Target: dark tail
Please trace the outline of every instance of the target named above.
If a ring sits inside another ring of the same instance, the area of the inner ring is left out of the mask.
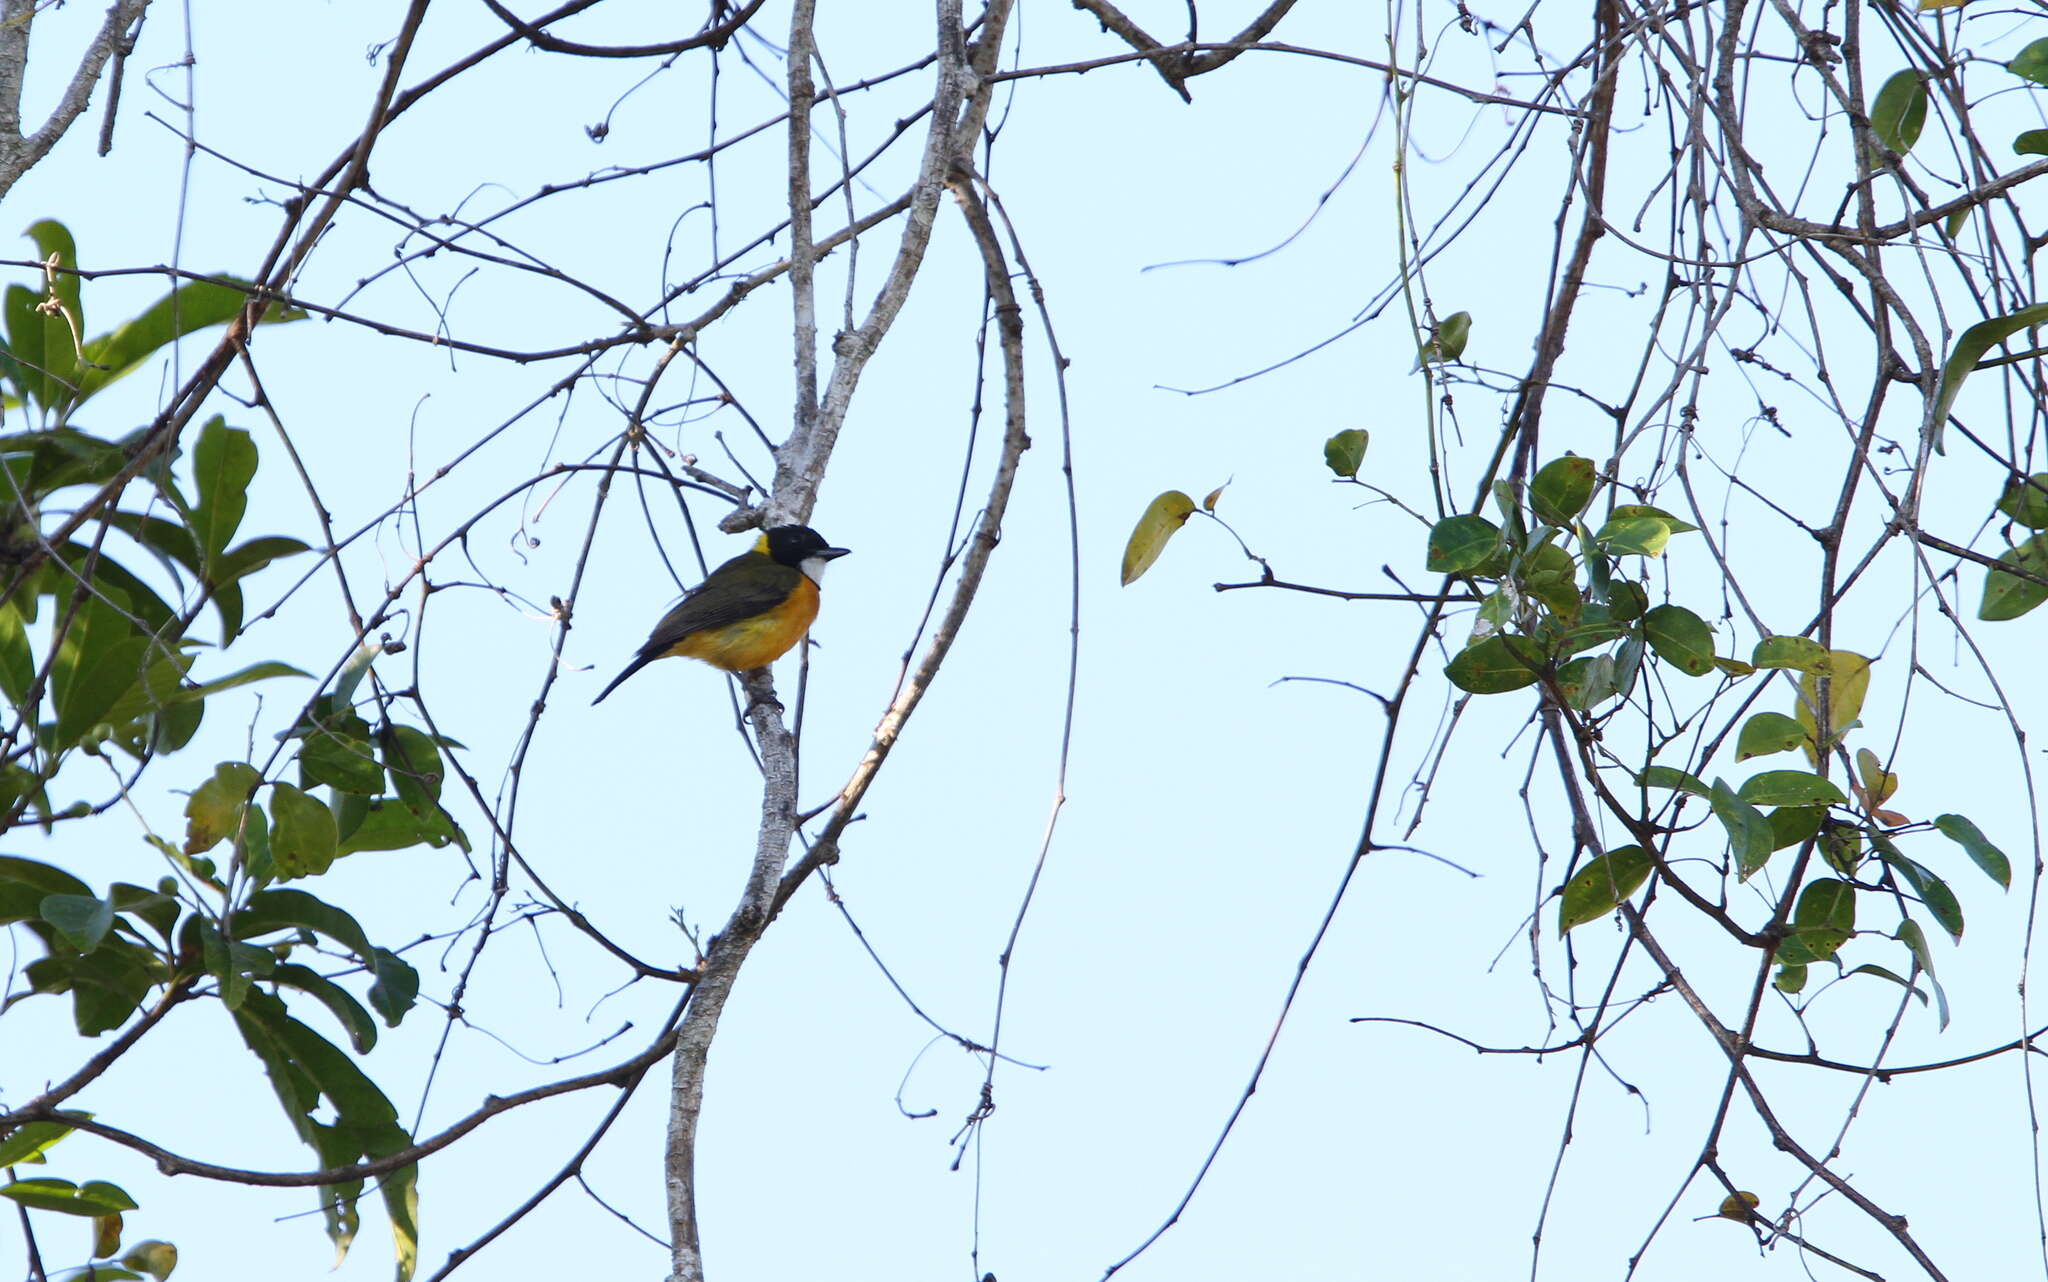
[[[592,706],[600,703],[625,680],[656,659],[662,657],[660,652],[649,653],[643,651],[593,699]]]

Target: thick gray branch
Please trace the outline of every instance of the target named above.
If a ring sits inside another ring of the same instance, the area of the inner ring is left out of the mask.
[[[30,134],[22,133],[22,94],[30,48],[30,37],[37,7],[35,0],[6,0],[0,7],[0,198],[4,196],[25,173],[43,158],[86,109],[102,71],[147,9],[150,0],[117,0],[108,10],[97,33],[82,52],[70,80],[43,124]]]

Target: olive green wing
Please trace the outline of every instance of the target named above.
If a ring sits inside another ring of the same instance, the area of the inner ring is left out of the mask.
[[[632,661],[592,701],[598,704],[623,681],[664,654],[690,634],[722,628],[763,613],[786,601],[802,572],[751,551],[723,564],[703,583],[689,593],[659,621]],[[745,569],[740,585],[718,582],[722,571]]]
[[[692,590],[657,623],[639,653],[650,658],[658,657],[691,634],[719,629],[764,613],[785,602],[801,577],[800,570],[749,552],[719,567],[703,584]],[[720,582],[721,574],[743,562],[761,563],[746,565],[742,583]]]

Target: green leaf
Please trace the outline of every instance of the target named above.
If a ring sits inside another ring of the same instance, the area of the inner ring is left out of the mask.
[[[398,1112],[388,1099],[345,1053],[297,1020],[286,1018],[278,1021],[278,1035],[298,1066],[310,1076],[320,1092],[334,1108],[343,1127],[371,1131],[396,1125]]]
[[[1426,568],[1433,573],[1463,573],[1477,568],[1493,556],[1500,543],[1500,528],[1485,518],[1470,513],[1446,518],[1436,523],[1428,537]]]
[[[1810,882],[1802,892],[1793,915],[1794,933],[1781,943],[1777,954],[1780,961],[1801,966],[1832,957],[1853,933],[1856,889],[1852,883],[1836,879],[1822,878]]]
[[[58,1121],[39,1121],[24,1123],[0,1138],[0,1169],[20,1165],[45,1163],[44,1154],[57,1143],[74,1133],[74,1128]],[[90,1118],[93,1114],[81,1112],[80,1117]]]
[[[1668,526],[1672,535],[1699,531],[1699,527],[1689,523],[1660,508],[1645,504],[1622,504],[1614,507],[1609,514],[1610,519],[1656,518]]]
[[[1916,966],[1931,976],[1934,972],[1933,958],[1924,934],[1917,922],[1907,918],[1902,921],[1894,937],[1907,946],[1912,954]]]
[[[418,1249],[418,1170],[416,1165],[407,1165],[387,1175],[378,1185],[392,1232],[398,1282],[410,1282],[416,1268]],[[393,1152],[409,1143],[409,1137],[393,1127],[397,1142],[389,1145]]]
[[[1531,506],[1538,519],[1556,526],[1570,526],[1591,501],[1596,479],[1596,469],[1593,460],[1568,454],[1543,465],[1532,480],[1530,488]]]
[[[2038,84],[2048,85],[2048,38],[2032,40],[2017,56],[2006,64],[2007,68],[2018,76]]]
[[[1823,806],[1781,806],[1770,811],[1767,817],[1772,829],[1772,851],[1776,851],[1800,844],[1818,835],[1826,812]]]
[[[1654,866],[1654,858],[1641,847],[1631,845],[1618,848],[1592,859],[1563,886],[1560,895],[1558,930],[1560,937],[1578,925],[1604,917],[1612,912],[1641,886]]]
[[[1460,358],[1468,342],[1472,321],[1471,313],[1460,310],[1442,319],[1432,334],[1423,341],[1419,347],[1417,365],[1454,362]]]
[[[52,283],[52,291],[82,335],[85,324],[81,293],[81,278],[76,273],[79,263],[73,235],[64,224],[53,219],[44,219],[32,224],[25,233],[36,245],[39,259],[46,262],[54,256],[60,267],[74,270],[57,272]]]
[[[57,549],[58,559],[66,569],[49,573],[44,591],[58,597],[61,609],[78,582],[89,581],[97,588],[99,596],[125,607],[151,635],[171,636],[178,627],[179,615],[148,585],[116,561],[103,556],[95,558],[91,547],[68,541]]]
[[[1867,974],[1884,979],[1905,989],[1925,1006],[1929,1003],[1926,993],[1902,977],[1886,968],[1873,964],[1866,963],[1849,970],[1848,975]]]
[[[1745,881],[1766,864],[1774,848],[1775,835],[1770,821],[1760,812],[1743,800],[1722,781],[1717,779],[1710,788],[1709,797],[1711,808],[1728,833],[1731,853],[1737,866],[1739,879]]]
[[[1616,666],[1612,657],[1602,655],[1577,657],[1561,667],[1556,678],[1558,689],[1570,706],[1582,710],[1588,710],[1618,695],[1620,691],[1616,685]]]
[[[1846,805],[1847,799],[1838,786],[1820,775],[1798,770],[1776,770],[1763,772],[1747,780],[1740,786],[1737,795],[1742,801],[1758,806]]]
[[[278,930],[306,930],[325,937],[339,944],[367,966],[374,950],[359,922],[349,913],[306,892],[294,889],[269,889],[252,894],[247,907],[233,916],[231,928],[235,938],[247,941]]]
[[[1193,499],[1181,491],[1171,490],[1159,495],[1150,503],[1131,533],[1124,553],[1121,572],[1121,584],[1127,586],[1145,573],[1156,560],[1169,540],[1185,523],[1197,508]]]
[[[1903,156],[1912,149],[1923,129],[1928,109],[1928,95],[1918,71],[1900,70],[1885,81],[1873,102],[1870,114],[1872,129],[1885,147]]]
[[[1805,672],[1819,672],[1828,665],[1827,650],[1817,642],[1805,637],[1780,635],[1763,638],[1756,646],[1750,662],[1757,668],[1790,669]]]
[[[206,971],[218,982],[222,1004],[231,1012],[240,1011],[253,991],[252,984],[257,977],[268,977],[274,973],[277,963],[272,952],[223,935],[216,923],[208,917],[194,917],[193,927]]]
[[[2034,129],[2025,131],[2014,137],[2012,148],[2016,155],[2048,155],[2048,129]],[[1959,214],[1967,211],[1958,210]]]
[[[2015,334],[2048,321],[2048,304],[2037,303],[2003,316],[1988,319],[1966,329],[1958,338],[1954,348],[1943,366],[1941,378],[1931,416],[1937,452],[1941,451],[1940,438],[1961,384],[1989,352]]]
[[[15,600],[0,604],[0,691],[19,710],[33,682],[36,667],[35,656],[27,636],[25,619]],[[33,593],[31,588],[25,586],[21,591]],[[21,709],[25,714],[31,710]]]
[[[1963,847],[1970,859],[1987,875],[2008,891],[2011,881],[2010,863],[2006,855],[1988,840],[1971,820],[1958,814],[1944,814],[1934,820],[1935,829]]]
[[[187,834],[183,849],[186,855],[200,854],[237,832],[241,825],[243,808],[261,782],[261,773],[243,762],[224,762],[217,766],[212,777],[193,792],[186,805]]]
[[[215,560],[206,579],[213,590],[215,607],[221,618],[223,646],[231,643],[240,633],[244,615],[243,594],[239,580],[264,568],[277,559],[310,551],[309,547],[299,540],[282,536],[264,536],[249,540],[223,554]]]
[[[1612,517],[1593,534],[1593,542],[1614,555],[1641,555],[1651,557],[1661,556],[1673,532],[1673,527],[1661,517],[1647,516]]]
[[[310,678],[310,674],[279,661],[264,661],[217,679],[202,683],[189,683],[186,678],[194,655],[183,651],[160,651],[142,681],[127,690],[104,715],[104,720],[119,725],[143,716],[201,703],[212,695],[259,681],[284,677]],[[193,647],[197,643],[183,642],[184,647]]]
[[[1934,918],[1957,942],[1961,940],[1964,928],[1963,915],[1955,895],[1943,880],[1921,865],[1904,855],[1884,835],[1873,832],[1871,838],[1882,859],[1920,900]]]
[[[1662,788],[1680,791],[1706,798],[1710,797],[1712,791],[1707,784],[1689,773],[1667,766],[1653,765],[1646,768],[1637,778],[1638,785],[1647,788]]]
[[[1915,975],[1925,974],[1934,995],[1940,1028],[1945,1030],[1950,1020],[1950,1012],[1944,989],[1935,975],[1931,951],[1919,925],[1910,918],[1903,919],[1893,938],[1907,946],[1913,959]]]
[[[409,1145],[411,1139],[397,1123],[397,1110],[346,1054],[290,1016],[274,996],[257,991],[236,1016],[238,1031],[263,1063],[291,1125],[316,1152],[319,1166],[330,1168],[399,1152]],[[387,1211],[392,1216],[400,1282],[409,1277],[416,1263],[417,1239],[416,1173],[409,1167],[387,1175],[382,1182]],[[328,1187],[320,1194],[330,1236],[344,1253],[359,1224],[353,1205],[362,1188],[358,1180]],[[312,1114],[323,1097],[333,1109],[336,1120],[332,1125],[315,1120]]]
[[[190,573],[195,581],[203,577],[203,562],[189,528],[180,522],[138,513],[116,511],[105,513],[106,521],[152,553],[175,576],[180,569]]]
[[[78,400],[82,401],[107,385],[139,368],[154,352],[181,337],[237,317],[248,299],[240,280],[224,274],[212,280],[194,281],[178,286],[155,304],[114,330],[86,343],[86,360],[105,368],[87,370],[80,380]],[[284,323],[305,318],[301,309],[274,305],[265,312],[264,323]]]
[[[350,710],[329,718],[305,737],[298,760],[303,788],[326,784],[344,792],[370,796],[381,792],[385,775],[370,746],[370,726]]]
[[[1824,811],[1818,831],[1818,848],[1829,865],[1845,875],[1852,875],[1863,858],[1863,830],[1854,824],[1838,821],[1826,816]]]
[[[338,832],[334,815],[325,804],[290,785],[280,782],[272,785],[270,837],[270,855],[277,879],[288,880],[324,873],[337,855]]]
[[[369,960],[369,971],[376,979],[368,993],[371,1005],[385,1020],[388,1026],[396,1027],[416,1002],[420,986],[417,970],[394,953],[384,948],[375,948]]]
[[[1347,429],[1329,437],[1324,446],[1325,463],[1335,475],[1341,478],[1355,478],[1363,463],[1369,441],[1369,433],[1362,429]]]
[[[4,295],[4,316],[8,337],[5,359],[0,366],[22,400],[49,407],[51,382],[45,370],[43,317],[35,310],[40,300],[38,293],[18,284],[9,284]]]
[[[96,726],[105,721],[110,710],[139,680],[154,644],[114,604],[96,595],[83,602],[60,644],[58,657],[52,668],[51,689],[57,712],[54,734],[55,746],[61,749],[76,745]]]
[[[176,925],[181,910],[179,902],[173,895],[121,882],[111,884],[108,899],[115,911],[141,921],[150,926],[169,949],[173,945]]]
[[[1505,634],[1497,634],[1460,651],[1445,667],[1446,676],[1459,688],[1475,694],[1503,693],[1528,686],[1539,679],[1541,656],[1527,638]]]
[[[2019,524],[2035,530],[2048,528],[2048,471],[2022,478],[2016,477],[2008,482],[1997,504],[1997,510]]]
[[[1528,593],[1547,605],[1560,622],[1569,623],[1582,613],[1582,600],[1576,577],[1577,565],[1569,553],[1547,540],[1555,536],[1553,532],[1544,532],[1542,543],[1515,559],[1510,567]],[[1485,566],[1478,572],[1484,576]]]
[[[1806,732],[1796,719],[1776,712],[1763,712],[1754,715],[1745,722],[1738,736],[1736,760],[1740,760],[1787,751],[1806,742]]]
[[[399,850],[422,844],[438,849],[453,843],[465,851],[470,848],[465,834],[437,811],[422,815],[396,797],[363,798],[354,794],[345,794],[336,800],[361,803],[362,809],[354,814],[352,822],[343,822],[339,854],[346,855],[364,851]]]
[[[368,1012],[345,990],[309,968],[291,962],[275,966],[272,979],[280,986],[293,988],[306,993],[322,1003],[342,1025],[356,1053],[366,1053],[374,1047],[377,1039],[376,1027]]]
[[[68,992],[72,993],[74,1023],[81,1036],[94,1037],[125,1024],[161,977],[154,968],[151,955],[116,935],[106,940],[90,954],[49,955],[25,969],[34,991],[49,993]]]
[[[198,501],[193,512],[193,533],[209,563],[215,560],[226,550],[240,524],[247,507],[247,488],[258,468],[258,450],[247,430],[228,427],[221,416],[214,415],[201,428],[193,455]]]
[[[115,914],[113,903],[87,895],[53,894],[42,900],[40,915],[82,953],[89,953],[95,950],[113,927]]]
[[[421,836],[416,839],[438,848],[462,837],[459,830],[439,801],[446,770],[438,747],[432,737],[410,726],[389,725],[379,734],[383,761],[399,802],[413,820]]]
[[[89,1181],[81,1186],[62,1179],[43,1178],[15,1181],[0,1187],[0,1197],[7,1197],[28,1208],[84,1217],[98,1217],[138,1209],[137,1203],[118,1186],[102,1181]]]
[[[358,921],[345,911],[307,893],[293,889],[262,890],[250,898],[249,906],[233,918],[233,932],[238,939],[249,940],[280,930],[309,931],[334,941],[356,957],[375,981],[369,991],[370,1005],[394,1028],[417,999],[419,980],[415,970],[393,952],[370,944]]]
[[[35,289],[13,284],[7,288],[4,307],[8,333],[8,358],[3,369],[25,396],[50,413],[59,423],[77,399],[75,390],[80,371],[76,302],[77,277],[59,274],[53,297],[44,293],[41,281]],[[75,266],[75,254],[60,252],[60,259]]]
[[[1803,990],[1809,976],[1806,965],[1787,965],[1781,965],[1773,983],[1778,990],[1789,995],[1797,994]]]
[[[247,807],[243,817],[243,827],[236,837],[234,849],[235,856],[259,887],[276,880],[276,868],[270,852],[269,827],[268,817],[261,807],[252,804]]]
[[[2001,570],[1988,570],[1977,616],[1982,621],[2005,621],[2023,616],[2048,599],[2048,587]],[[2040,578],[2048,578],[2048,533],[2036,535],[2000,555],[1999,561]]]
[[[136,433],[117,441],[108,441],[59,423],[44,429],[0,436],[0,454],[6,458],[7,480],[0,484],[0,492],[12,501],[18,494],[33,503],[65,487],[76,485],[100,487],[128,464]],[[11,510],[10,519],[20,516],[18,510]]]
[[[1648,605],[1647,593],[1641,584],[1627,580],[1619,580],[1610,584],[1607,593],[1609,616],[1619,622],[1629,622],[1639,618],[1647,611]]]
[[[1712,632],[1706,623],[1690,611],[1675,605],[1664,604],[1654,607],[1643,616],[1644,637],[1658,655],[1688,675],[1698,676],[1712,671],[1714,664]]]
[[[89,885],[55,866],[13,856],[0,855],[0,925],[39,918],[43,900],[51,894],[68,894],[89,897],[93,894]]]

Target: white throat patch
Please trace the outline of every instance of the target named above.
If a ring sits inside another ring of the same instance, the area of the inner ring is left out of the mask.
[[[800,571],[815,584],[821,586],[826,569],[832,558],[816,556],[811,556],[804,559],[800,564]]]

